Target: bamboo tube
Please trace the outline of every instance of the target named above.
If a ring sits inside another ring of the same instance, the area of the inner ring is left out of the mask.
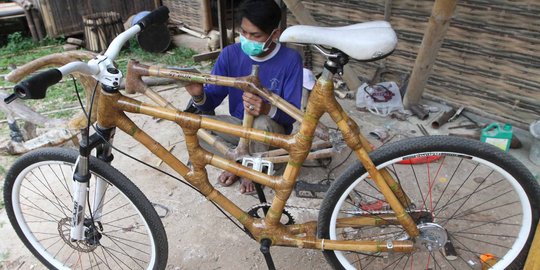
[[[249,139],[248,139],[244,137],[240,138],[239,142],[236,148],[236,152],[245,153],[249,154],[250,153],[249,148]],[[254,116],[249,113],[248,111],[244,110],[243,123],[243,127],[246,128],[253,128]],[[259,65],[253,65],[252,68],[251,76],[252,76],[257,79],[255,80],[258,82],[259,69]],[[221,23],[220,21],[220,25],[221,27]]]
[[[288,152],[286,150],[282,149],[274,149],[276,150],[271,150],[266,152],[260,153],[261,157],[273,157],[277,156],[286,155]],[[327,148],[332,147],[332,143],[328,141],[324,141],[320,140],[315,142],[314,142],[311,147],[311,150],[314,150],[322,148]]]
[[[227,156],[228,151],[230,150],[229,147],[222,142],[217,139],[217,137],[212,135],[207,131],[203,129],[200,129],[197,134],[199,138],[206,142],[207,143],[216,150],[223,155]]]
[[[333,156],[337,153],[336,152],[333,148],[330,148],[326,149],[320,150],[313,152],[311,152],[307,155],[306,160],[311,160],[315,159],[328,158]],[[264,159],[273,163],[285,163],[289,161],[291,156],[287,155],[285,156],[281,156],[267,157]]]
[[[354,217],[338,218],[336,222],[336,227],[339,228],[362,227],[363,226],[373,226],[388,225],[390,224],[395,225],[399,225],[399,223],[395,217],[395,215],[385,214],[378,214],[375,216],[366,216]]]
[[[243,138],[240,138],[239,142],[236,148],[237,152],[248,154],[250,154],[249,147],[249,139],[245,138],[241,137]],[[243,125],[241,125],[245,128],[253,128],[254,116],[250,114],[246,111],[244,111]]]
[[[234,125],[217,120],[209,118],[200,118],[200,126],[201,128],[220,132],[238,137],[245,138],[253,140],[274,146],[279,148],[290,149],[291,145],[290,141],[291,135],[286,135],[266,132]]]
[[[325,239],[324,242],[322,240],[318,240],[315,244],[315,248],[319,249],[332,250],[349,251],[370,252],[387,252],[391,251],[398,252],[411,252],[414,250],[413,241],[408,240],[402,241],[391,241],[392,245],[392,249],[389,249],[390,244],[386,241],[349,241],[331,240]]]

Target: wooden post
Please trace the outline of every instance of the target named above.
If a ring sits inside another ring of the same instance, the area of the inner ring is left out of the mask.
[[[540,269],[540,225],[538,225],[536,229],[535,235],[529,251],[525,266],[524,265],[524,270],[535,270]]]
[[[317,25],[317,23],[311,14],[306,10],[304,6],[300,0],[282,0],[287,6],[293,15],[296,17],[300,24],[307,25]],[[360,85],[360,81],[354,72],[351,67],[346,65],[344,68],[343,80],[344,80],[350,90],[355,91]]]
[[[40,40],[44,39],[46,36],[44,33],[44,28],[41,15],[39,11],[37,9],[33,8],[30,11],[32,15],[33,21],[38,38]]]
[[[227,18],[226,11],[226,4],[224,0],[217,0],[218,18],[218,26],[220,34],[220,46],[222,50],[228,45],[227,36],[226,22]]]
[[[385,21],[391,22],[390,21],[391,17],[392,5],[392,0],[386,0],[385,2],[385,6],[384,17]]]
[[[420,49],[415,62],[404,99],[404,106],[408,108],[419,103],[428,78],[431,71],[437,55],[446,34],[450,20],[456,8],[457,0],[435,0],[435,1],[426,31],[423,38]]]
[[[280,26],[279,26],[282,31],[287,27],[287,7],[283,0],[275,0],[276,4],[277,3],[281,10],[281,17]]]

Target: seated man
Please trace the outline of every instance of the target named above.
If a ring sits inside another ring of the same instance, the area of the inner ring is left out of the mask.
[[[281,33],[279,26],[281,18],[281,10],[273,0],[245,0],[238,9],[240,24],[240,43],[234,44],[224,48],[211,72],[215,75],[234,77],[251,75],[252,65],[259,65],[259,77],[262,85],[295,106],[300,107],[302,91],[302,61],[300,56],[297,52],[277,42]],[[191,84],[186,87],[188,92],[192,95],[195,105],[202,111],[212,111],[221,104],[225,97],[229,96],[229,115],[216,116],[215,118],[238,125],[242,124],[244,110],[255,117],[254,122],[254,128],[275,133],[290,134],[294,119],[258,96],[235,88],[212,85]],[[225,171],[217,178],[222,185],[229,186],[237,181],[239,177]],[[241,179],[240,193],[253,193],[255,189],[252,181]],[[268,151],[270,146],[257,142],[251,142],[249,152],[254,153]],[[223,139],[236,145],[239,139],[231,136],[223,135]]]

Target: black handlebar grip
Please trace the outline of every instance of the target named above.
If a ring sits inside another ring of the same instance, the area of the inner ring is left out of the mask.
[[[161,24],[167,22],[167,21],[169,17],[169,10],[166,6],[162,6],[157,9],[153,11],[141,19],[137,24],[143,29],[148,26],[154,24]]]
[[[51,69],[39,73],[21,82],[14,87],[14,91],[16,96],[22,99],[40,99],[44,98],[48,87],[49,87],[59,82],[62,78],[62,73],[57,69]]]

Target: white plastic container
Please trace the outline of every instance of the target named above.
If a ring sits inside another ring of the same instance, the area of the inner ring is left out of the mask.
[[[530,150],[529,159],[535,164],[540,166],[540,120],[538,120],[530,124],[530,132],[533,136],[533,140],[532,145]]]

